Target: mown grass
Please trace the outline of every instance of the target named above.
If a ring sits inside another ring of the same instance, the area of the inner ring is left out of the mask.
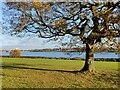
[[[2,76],[3,74],[2,83],[2,88],[118,88],[118,80],[119,82],[118,75],[118,62],[95,62],[96,73],[74,73],[71,71],[78,71],[83,67],[84,63],[84,61],[78,60],[65,60],[47,59],[40,59],[16,58],[2,58]]]

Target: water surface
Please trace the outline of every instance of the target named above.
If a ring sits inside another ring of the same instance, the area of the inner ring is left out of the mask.
[[[72,53],[66,52],[21,52],[21,56],[35,56],[48,57],[64,58],[85,58],[85,52],[82,53],[78,52],[70,52]],[[96,58],[119,58],[120,54],[118,54],[114,52],[104,52],[100,53],[95,53],[94,56]],[[9,56],[9,52],[3,52],[1,53],[0,51],[0,55],[5,56]]]

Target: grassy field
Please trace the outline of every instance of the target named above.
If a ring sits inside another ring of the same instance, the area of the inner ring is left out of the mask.
[[[80,70],[83,66],[84,65],[84,61],[78,60],[64,60],[46,59],[40,59],[16,58],[2,58],[2,70],[3,74],[2,81],[2,88],[118,88],[118,80],[119,82],[118,75],[118,62],[95,62],[95,67],[97,71],[95,74],[91,73],[74,73],[71,71],[76,71]]]

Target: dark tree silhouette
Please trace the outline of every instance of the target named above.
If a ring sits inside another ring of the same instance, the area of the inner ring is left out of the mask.
[[[90,71],[90,72],[95,70],[94,67],[94,48],[97,43],[100,42],[102,38],[106,38],[110,39],[114,37],[119,37],[120,29],[119,25],[120,23],[120,14],[118,13],[120,6],[120,2],[86,2],[83,1],[79,2],[7,2],[7,4],[10,8],[18,11],[21,13],[18,19],[18,20],[19,21],[14,23],[14,28],[13,33],[16,34],[25,33],[29,33],[29,32],[37,34],[40,37],[45,38],[49,38],[59,36],[63,36],[67,34],[71,35],[74,37],[79,37],[79,38],[86,46],[86,59],[85,64],[82,70],[83,71]]]

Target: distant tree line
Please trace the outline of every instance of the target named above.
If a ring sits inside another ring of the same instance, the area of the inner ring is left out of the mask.
[[[78,47],[80,48],[62,48],[48,49],[40,49],[28,50],[31,52],[55,52],[53,51],[62,52],[85,52],[86,48],[87,47],[80,47],[82,48]],[[120,50],[120,48],[115,48],[109,47],[111,48],[105,47],[99,47],[101,48],[95,47],[95,52],[119,52]]]
[[[57,48],[49,49],[51,48],[45,49],[40,49],[26,50],[19,50],[22,52],[56,52],[54,51],[59,52],[85,52],[86,47],[81,47],[77,48]],[[120,42],[116,47],[98,47],[100,48],[96,47],[95,48],[95,52],[115,52],[120,53],[120,49],[119,46]],[[1,50],[1,52],[9,52],[9,50]],[[10,53],[12,51],[11,49]]]

